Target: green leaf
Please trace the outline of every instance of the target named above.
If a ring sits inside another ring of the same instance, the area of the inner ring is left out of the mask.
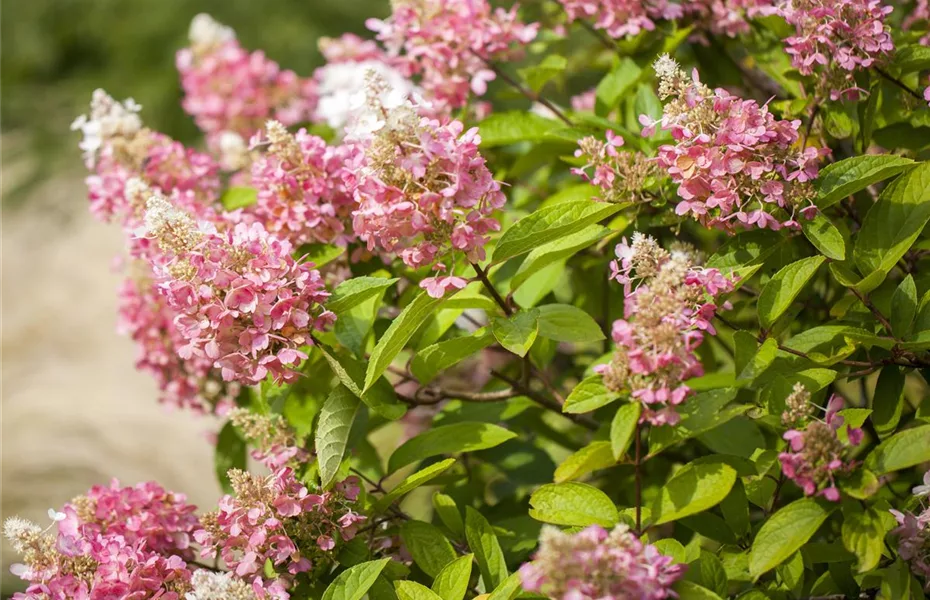
[[[466,539],[470,549],[475,555],[486,589],[494,589],[509,576],[505,559],[498,540],[490,524],[478,511],[469,506],[466,509],[465,529]]]
[[[410,520],[403,523],[400,529],[400,535],[415,563],[429,576],[435,578],[445,566],[457,558],[457,554],[451,543],[443,534],[440,529],[426,522],[414,520]]]
[[[515,276],[511,279],[510,286],[511,290],[515,291],[533,275],[545,267],[557,261],[568,258],[581,250],[590,246],[609,234],[612,230],[597,224],[592,224],[577,232],[540,246],[533,248],[523,261]],[[586,196],[589,200],[591,195]]]
[[[776,567],[776,572],[782,584],[797,595],[803,583],[804,577],[804,564],[801,552],[795,552],[788,560]]]
[[[740,371],[737,380],[737,385],[745,385],[751,383],[763,373],[774,361],[778,352],[778,342],[773,338],[767,338],[758,348],[754,353],[750,359]],[[754,337],[752,342],[755,343]]]
[[[681,580],[675,584],[673,589],[677,592],[678,600],[722,600],[721,597],[709,589],[691,581],[687,580]]]
[[[387,279],[378,277],[358,277],[341,282],[335,289],[325,305],[325,307],[338,315],[360,304],[369,298],[379,294],[398,281],[398,278]]]
[[[450,468],[455,463],[455,459],[450,458],[428,466],[410,475],[383,497],[376,504],[376,511],[381,511],[391,505],[394,501],[415,489],[427,483],[440,475]]]
[[[417,582],[406,580],[394,581],[395,590],[399,600],[442,600],[441,597],[429,588]]]
[[[606,494],[593,486],[576,482],[543,485],[531,495],[529,516],[539,521],[559,525],[586,527],[595,524],[608,528],[615,526],[619,519],[617,508]]]
[[[250,206],[257,203],[257,189],[253,187],[240,186],[238,187],[229,187],[221,194],[220,202],[226,211],[232,211]]]
[[[750,532],[750,515],[748,501],[745,489],[741,479],[738,479],[729,493],[720,504],[721,511],[726,522],[735,534],[739,537],[746,535]]]
[[[379,378],[376,385],[363,392],[362,385],[365,375],[365,367],[352,357],[344,354],[336,354],[321,345],[317,345],[333,372],[342,384],[365,403],[372,411],[385,418],[393,420],[399,418],[406,412],[406,408],[397,398],[392,385],[385,378]]]
[[[371,353],[365,377],[364,391],[369,390],[380,378],[387,368],[420,326],[424,323],[427,317],[436,310],[443,300],[430,297],[426,292],[420,292],[402,311],[385,332]]]
[[[557,76],[566,69],[568,62],[566,58],[555,54],[550,54],[545,57],[540,64],[520,69],[519,68],[518,72],[526,83],[533,91],[538,92],[552,79]]]
[[[331,392],[321,408],[315,439],[315,446],[322,488],[328,489],[338,473],[347,444],[352,425],[361,405],[360,400],[349,390],[344,385],[339,385]]]
[[[611,449],[615,460],[619,461],[627,451],[633,439],[634,433],[641,414],[642,405],[638,402],[631,402],[621,406],[616,412],[611,424],[610,433],[610,439]]]
[[[802,230],[806,238],[825,256],[831,259],[842,261],[846,259],[846,242],[843,236],[830,219],[820,212],[811,219],[802,219]]]
[[[739,267],[761,263],[778,248],[783,239],[774,231],[756,229],[737,234],[724,242],[715,254],[708,259],[707,266],[712,268],[723,269]]]
[[[605,115],[615,108],[623,95],[631,86],[637,82],[642,70],[633,60],[627,57],[623,57],[615,68],[602,79],[596,88],[596,100],[599,106],[598,114]]]
[[[521,578],[519,573],[513,573],[493,590],[487,600],[512,600],[521,590]]]
[[[574,414],[587,413],[618,399],[620,394],[608,390],[604,384],[602,375],[597,374],[589,377],[580,382],[567,397],[563,406],[563,412]]]
[[[480,144],[481,148],[490,148],[525,141],[539,142],[543,140],[547,132],[561,126],[558,121],[548,119],[532,112],[524,111],[511,111],[507,112],[494,112],[479,124]]]
[[[539,330],[538,325],[539,313],[538,308],[520,311],[509,317],[492,317],[491,322],[491,331],[500,345],[517,356],[524,357],[530,349],[536,339]]]
[[[915,164],[911,159],[893,155],[891,154],[858,156],[842,160],[824,167],[814,183],[819,193],[815,203],[822,210],[873,184],[900,174]]]
[[[434,427],[407,441],[394,451],[389,460],[388,467],[390,473],[404,466],[432,456],[474,451],[491,448],[516,437],[516,434],[492,423],[472,422],[461,422],[449,425]]]
[[[755,538],[749,555],[749,569],[754,580],[783,562],[808,541],[835,508],[824,501],[820,501],[809,498],[803,498],[787,505],[780,509],[763,524]]]
[[[565,237],[583,230],[588,226],[608,217],[622,209],[623,205],[584,200],[575,200],[542,208],[516,222],[503,233],[494,250],[493,262],[497,263],[528,252],[545,244]]]
[[[905,374],[896,365],[886,365],[882,369],[877,382],[873,396],[871,420],[880,439],[885,439],[894,433],[902,416],[905,404],[904,392],[905,382]]]
[[[689,464],[677,472],[667,484],[663,486],[652,507],[653,524],[658,525],[680,519],[706,510],[718,504],[727,496],[736,480],[736,471],[730,466],[720,463],[709,463],[705,464]]]
[[[436,576],[432,585],[432,590],[443,600],[463,600],[468,589],[472,568],[473,554],[466,554],[448,563]]]
[[[538,322],[539,335],[560,342],[574,342],[579,343],[603,340],[604,336],[598,324],[588,313],[577,307],[566,304],[550,304],[537,307],[539,315]]]
[[[875,272],[887,274],[909,249],[930,219],[930,163],[925,162],[918,165],[888,185],[866,215],[857,236],[853,257],[860,272],[867,276]]]
[[[884,537],[886,532],[880,516],[874,508],[857,508],[844,512],[842,528],[842,538],[845,548],[857,556],[858,562],[858,570],[861,574],[877,567],[882,554]]]
[[[214,460],[216,477],[225,493],[233,493],[227,472],[231,469],[246,470],[246,443],[231,422],[227,422],[222,428],[218,434]]]
[[[347,569],[338,575],[334,581],[329,585],[322,596],[322,600],[361,600],[374,583],[387,564],[391,560],[386,558],[378,560],[365,562]]]
[[[302,260],[312,264],[317,268],[326,265],[345,253],[346,248],[328,244],[313,243],[315,244],[305,244],[300,246],[294,256],[301,256]]]
[[[894,58],[893,65],[899,69],[901,74],[916,72],[930,69],[930,47],[917,44],[913,44],[903,47],[899,47],[895,53]]]
[[[436,492],[432,498],[432,503],[435,511],[444,525],[456,536],[460,539],[464,534],[464,524],[460,513],[453,498],[442,493]]]
[[[917,311],[918,302],[917,295],[917,290],[913,275],[908,274],[896,289],[892,296],[892,307],[889,319],[894,335],[901,337],[909,333]]]
[[[721,597],[726,597],[728,590],[728,580],[725,569],[721,560],[714,554],[706,550],[702,549],[700,553],[700,579],[704,587],[712,590]]]
[[[594,441],[568,457],[562,463],[556,470],[554,476],[554,482],[559,483],[580,478],[594,471],[614,466],[617,462],[612,453],[610,442],[604,441]]]
[[[825,259],[823,256],[814,256],[797,261],[786,266],[780,270],[773,276],[762,290],[758,300],[758,309],[760,324],[767,329],[784,313],[813,276]]]
[[[489,329],[481,328],[469,336],[459,337],[437,343],[418,351],[411,362],[410,368],[412,373],[421,383],[426,384],[430,382],[441,372],[494,343],[495,338]]]
[[[681,418],[680,423],[674,426],[668,425],[650,428],[649,437],[649,456],[653,456],[673,445],[711,430],[746,412],[751,407],[747,405],[739,405],[727,406],[735,399],[737,391],[731,387],[712,390],[698,394],[675,408]]]
[[[884,441],[870,453],[865,462],[866,466],[878,475],[883,475],[890,472],[908,468],[930,460],[930,425],[923,425],[902,431]]]

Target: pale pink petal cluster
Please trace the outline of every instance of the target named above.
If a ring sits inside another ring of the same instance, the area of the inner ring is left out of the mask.
[[[193,117],[199,128],[206,133],[211,146],[216,146],[222,132],[233,132],[246,140],[259,130],[268,119],[275,119],[287,125],[309,120],[316,102],[315,81],[311,78],[301,78],[292,71],[284,70],[261,51],[250,52],[241,47],[232,30],[217,23],[209,15],[199,14],[192,21],[190,32],[190,46],[177,52],[176,63],[185,97],[182,102],[183,109]]]
[[[606,134],[606,142],[592,136],[579,139],[579,147],[573,156],[587,160],[583,166],[571,169],[573,173],[579,175],[592,184],[601,188],[603,193],[600,199],[612,203],[648,201],[652,196],[647,189],[656,180],[657,170],[656,162],[640,152],[633,152],[621,150],[625,143],[623,138],[608,130]]]
[[[903,512],[891,509],[891,513],[895,518],[899,526],[890,533],[897,538],[897,551],[899,556],[907,562],[912,572],[924,580],[924,592],[930,592],[930,509],[925,509],[918,515],[908,512]],[[925,475],[925,481],[929,479]]]
[[[657,161],[677,185],[677,194],[681,200],[675,209],[678,215],[690,215],[702,224],[731,231],[740,228],[800,228],[798,218],[811,218],[817,211],[811,181],[817,177],[821,159],[830,154],[829,149],[798,146],[800,121],[778,120],[763,106],[752,100],[743,100],[722,89],[711,90],[699,81],[696,69],[690,78],[665,54],[656,61],[655,67],[659,82],[659,95],[665,102],[662,119],[654,122],[645,116],[640,116],[644,135],[652,135],[657,126],[672,133],[675,143],[660,146]]]
[[[356,204],[352,194],[346,189],[342,176],[348,151],[344,146],[330,146],[321,138],[310,134],[303,128],[292,136],[280,122],[268,121],[260,143],[267,144],[266,151],[251,164],[252,186],[257,189],[257,203],[248,209],[248,214],[262,224],[269,233],[296,246],[313,242],[345,245],[353,239],[350,223],[352,211]]]
[[[357,480],[351,478],[337,484],[332,491],[313,493],[297,480],[291,468],[281,468],[265,478],[235,470],[229,472],[235,495],[227,495],[220,499],[218,511],[203,516],[203,528],[193,535],[203,547],[202,556],[220,556],[235,576],[256,584],[273,599],[280,600],[290,598],[286,590],[295,575],[315,569],[323,570],[331,566],[337,549],[356,535],[358,524],[366,519],[351,509],[360,491]],[[264,579],[266,560],[271,562],[277,576]]]
[[[492,9],[487,0],[400,0],[393,3],[393,14],[385,20],[369,19],[366,24],[383,44],[394,66],[409,78],[416,76],[430,101],[447,112],[465,105],[471,92],[481,97],[486,91],[488,82],[496,78],[488,62],[498,60],[515,60],[521,56],[523,46],[535,39],[539,24],[525,24],[518,19],[516,7]]]
[[[626,525],[619,525],[609,532],[600,526],[592,525],[579,532],[571,534],[550,526],[544,526],[540,536],[540,546],[532,561],[521,566],[519,573],[523,588],[528,592],[542,594],[555,600],[661,600],[678,597],[671,587],[686,573],[687,565],[673,564],[673,559],[660,553],[655,546],[643,543]]]
[[[890,55],[894,50],[894,44],[885,20],[894,8],[878,0],[778,0],[761,12],[778,14],[795,28],[796,34],[785,39],[786,51],[791,57],[793,66],[803,75],[817,75],[817,91],[833,100],[844,98],[855,100],[864,92],[856,84],[854,71],[868,68]]]
[[[368,95],[369,111],[359,115],[359,122],[350,126],[351,139],[356,139],[346,173],[346,181],[359,205],[353,215],[353,230],[370,250],[396,254],[410,268],[430,267],[447,275],[426,278],[420,285],[435,297],[441,297],[445,291],[464,288],[465,280],[451,275],[456,258],[460,256],[471,262],[484,260],[488,234],[501,228],[492,213],[504,205],[505,197],[478,150],[480,138],[476,127],[464,132],[464,124],[455,120],[444,123],[418,115],[415,106],[404,97],[391,94],[385,101],[383,83],[375,76],[370,82]]]
[[[846,427],[848,444],[844,444],[837,435],[837,431],[844,425],[844,418],[837,413],[843,408],[843,399],[835,394],[829,401],[823,421],[814,418],[804,419],[799,423],[793,418],[797,426],[807,421],[805,429],[791,429],[782,436],[789,444],[787,451],[780,453],[779,458],[783,474],[797,484],[807,496],[821,496],[832,501],[840,501],[840,492],[836,485],[836,476],[849,473],[855,464],[844,458],[848,446],[857,446],[863,440],[863,431],[858,428]]]
[[[319,273],[308,263],[298,263],[291,257],[291,244],[269,235],[259,223],[240,223],[221,232],[210,222],[198,222],[160,196],[149,198],[144,235],[155,240],[164,258],[151,261],[158,281],[158,288],[177,315],[174,323],[188,343],[176,350],[185,361],[193,356],[210,358],[221,371],[224,381],[237,381],[249,385],[259,383],[269,375],[276,381],[293,381],[297,376],[294,367],[308,355],[300,348],[312,344],[312,331],[325,329],[336,317],[320,306],[328,296]]]
[[[712,335],[716,333],[711,321],[717,309],[713,298],[732,289],[734,283],[716,269],[697,267],[698,256],[688,247],[679,244],[669,252],[660,247],[654,239],[637,232],[629,245],[625,239],[616,248],[617,259],[611,263],[611,278],[624,285],[624,318],[614,322],[611,336],[617,347],[611,362],[596,367],[595,371],[601,374],[608,389],[630,393],[633,399],[642,404],[641,421],[655,425],[676,424],[681,420],[674,407],[685,401],[693,392],[684,381],[703,374],[703,367],[695,352],[707,333]]]

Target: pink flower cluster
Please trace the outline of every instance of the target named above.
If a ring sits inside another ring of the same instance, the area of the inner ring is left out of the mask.
[[[519,573],[523,587],[528,592],[542,594],[555,600],[624,600],[634,598],[644,600],[659,600],[678,597],[670,587],[684,575],[687,565],[673,564],[672,558],[661,554],[653,545],[645,545],[624,525],[619,525],[609,532],[595,524],[573,535],[550,526],[544,526],[540,538],[540,546],[532,561],[521,566]]]
[[[355,201],[344,185],[342,174],[347,153],[345,146],[329,146],[322,138],[308,134],[303,128],[292,136],[280,122],[268,121],[263,137],[268,146],[266,152],[251,164],[252,184],[257,190],[257,203],[248,209],[248,214],[262,224],[269,233],[296,246],[310,242],[345,244],[352,240],[352,232],[347,228]]]
[[[731,231],[738,227],[753,227],[777,229],[784,227],[799,228],[798,216],[809,218],[818,211],[813,203],[814,192],[810,182],[818,176],[820,159],[829,154],[829,149],[809,147],[798,149],[800,121],[778,121],[766,108],[751,100],[742,100],[721,89],[712,91],[699,81],[696,70],[690,78],[680,69],[675,61],[665,55],[656,61],[655,68],[660,81],[659,94],[666,102],[662,119],[654,122],[644,115],[639,118],[644,127],[643,135],[652,135],[657,125],[670,132],[676,143],[659,147],[658,163],[678,186],[677,193],[681,200],[675,209],[678,215],[692,214],[700,223]]]
[[[624,139],[611,131],[606,131],[606,142],[593,137],[585,137],[579,141],[579,148],[574,152],[574,157],[583,158],[587,161],[582,167],[572,169],[573,173],[581,176],[594,185],[603,189],[602,200],[615,203],[645,201],[650,198],[647,188],[654,182],[656,173],[656,163],[640,152],[627,152],[618,149],[624,146]],[[588,169],[594,169],[589,175]]]
[[[166,298],[169,306],[178,313],[174,323],[188,343],[176,350],[182,359],[207,356],[219,368],[225,381],[257,384],[270,374],[277,381],[293,381],[297,374],[291,367],[308,356],[299,348],[312,343],[312,331],[324,329],[335,320],[335,315],[319,306],[328,297],[319,272],[308,263],[301,264],[292,259],[290,243],[269,236],[259,223],[241,223],[221,233],[209,222],[197,222],[188,214],[173,207],[163,196],[149,198],[145,222],[147,234],[156,241],[165,256],[151,262],[159,282],[158,289]]]
[[[290,70],[283,70],[260,50],[250,53],[239,45],[233,30],[216,22],[209,15],[199,14],[192,20],[190,31],[190,47],[178,51],[176,62],[185,96],[182,103],[184,110],[194,118],[199,128],[206,133],[212,146],[217,147],[223,132],[231,132],[246,140],[259,130],[267,119],[272,118],[289,125],[310,119],[316,100],[314,79],[302,79]]]
[[[732,282],[717,270],[695,266],[697,257],[690,248],[679,245],[669,252],[661,248],[654,239],[637,232],[629,245],[625,240],[615,248],[618,259],[611,263],[611,278],[623,284],[625,292],[624,318],[614,322],[611,335],[618,348],[609,363],[596,367],[595,371],[603,375],[606,387],[614,391],[627,391],[642,404],[641,422],[648,422],[654,425],[676,424],[681,420],[674,407],[682,403],[693,392],[683,381],[704,373],[696,352],[706,333],[715,334],[711,321],[717,309],[713,298],[732,289]]]
[[[571,21],[582,19],[591,19],[595,28],[603,30],[612,38],[634,37],[645,31],[654,31],[660,21],[693,20],[700,29],[715,34],[733,37],[748,32],[749,26],[746,20],[747,10],[753,7],[759,0],[691,0],[679,3],[668,0],[559,0]]]
[[[516,6],[507,11],[500,7],[492,11],[487,0],[400,0],[393,3],[393,13],[387,20],[369,19],[366,24],[384,45],[393,65],[407,77],[417,77],[429,100],[447,111],[465,106],[470,91],[480,96],[486,92],[488,82],[496,78],[488,62],[494,60],[515,60],[521,55],[521,47],[536,38],[539,24],[524,24],[518,19]]]
[[[234,470],[229,472],[235,496],[227,495],[220,500],[218,511],[203,516],[203,528],[193,535],[203,547],[202,556],[214,556],[218,553],[236,576],[247,580],[276,600],[284,600],[290,597],[286,590],[293,576],[330,565],[338,545],[353,538],[359,523],[366,519],[351,509],[360,491],[357,481],[351,478],[341,482],[330,492],[312,493],[296,479],[291,468],[281,468],[265,478]],[[266,561],[270,561],[279,576],[268,580],[262,578]]]
[[[803,76],[818,73],[818,93],[829,95],[833,101],[843,97],[855,100],[863,90],[856,86],[854,71],[869,67],[894,51],[894,44],[885,22],[885,17],[893,11],[893,7],[878,0],[779,0],[761,12],[778,14],[795,27],[796,35],[785,39],[786,51],[792,58],[792,64]]]
[[[902,28],[906,30],[911,30],[917,25],[922,23],[926,30],[930,24],[930,0],[917,0],[909,13],[902,21]],[[926,46],[930,45],[930,30],[919,39],[918,43]]]
[[[13,595],[15,600],[107,600],[117,598],[128,600],[183,600],[190,587],[191,572],[184,560],[193,556],[188,547],[190,536],[199,526],[193,506],[187,505],[183,496],[167,492],[155,483],[141,484],[131,488],[121,488],[115,480],[109,488],[97,487],[66,506],[64,513],[49,512],[58,525],[57,535],[48,535],[50,528],[45,530],[30,522],[13,517],[5,521],[4,532],[16,550],[22,554],[25,564],[14,565],[13,572],[30,583],[26,592]]]
[[[480,141],[477,128],[465,131],[462,123],[454,120],[444,124],[436,120],[418,116],[414,106],[405,98],[389,94],[386,101],[382,80],[373,79],[368,93],[369,113],[359,115],[358,121],[351,129],[354,138],[362,138],[353,147],[345,178],[359,205],[353,214],[354,233],[372,250],[396,253],[411,269],[432,265],[434,270],[452,272],[455,266],[438,262],[445,256],[463,255],[471,262],[483,261],[489,232],[499,230],[499,223],[491,215],[506,202],[500,183],[495,181],[478,149]],[[448,275],[427,278],[420,283],[433,297],[440,297],[451,288],[461,289],[467,283],[463,278]]]
[[[795,422],[796,427],[806,421],[806,427],[802,430],[793,427],[782,436],[789,444],[788,450],[779,455],[783,474],[797,484],[807,496],[822,496],[831,501],[839,501],[840,494],[835,482],[835,477],[850,471],[854,465],[844,460],[844,456],[847,446],[837,437],[837,432],[844,423],[844,418],[837,413],[843,408],[843,399],[835,394],[829,401],[826,411],[824,421],[803,418]],[[850,446],[857,446],[863,439],[862,429],[847,427],[848,441]],[[792,404],[789,397],[789,411]]]
[[[908,512],[903,512],[892,509],[890,511],[900,526],[891,532],[898,540],[897,550],[900,557],[907,561],[913,573],[923,578],[925,582],[925,591],[930,592],[930,508],[924,508],[918,516]],[[926,471],[923,478],[923,485],[916,486],[913,490],[914,495],[921,498],[930,496],[930,471]]]

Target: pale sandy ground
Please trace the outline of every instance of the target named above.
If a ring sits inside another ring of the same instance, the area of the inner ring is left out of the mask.
[[[123,248],[120,229],[97,222],[89,216],[80,171],[50,180],[34,192],[22,208],[2,212],[2,428],[2,517],[18,514],[45,523],[48,507],[58,507],[96,483],[106,483],[115,475],[125,484],[154,479],[170,489],[186,493],[192,502],[209,509],[219,496],[212,469],[212,450],[202,434],[215,426],[209,421],[186,412],[169,412],[156,402],[156,386],[147,375],[134,370],[134,343],[115,332],[117,275],[111,268],[111,261]],[[16,558],[4,543],[2,561],[4,594],[11,592],[8,567]],[[3,190],[9,190],[18,172],[17,165],[3,165]]]

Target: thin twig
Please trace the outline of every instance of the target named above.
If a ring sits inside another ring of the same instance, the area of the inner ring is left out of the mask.
[[[491,375],[511,385],[516,391],[532,400],[543,407],[557,413],[570,420],[592,431],[598,430],[598,423],[592,419],[586,416],[562,412],[562,406],[557,402],[535,391],[531,388],[523,385],[518,381],[495,370],[491,370]]]
[[[504,71],[497,65],[478,54],[473,51],[472,53],[480,59],[500,78],[527,98],[544,106],[558,118],[568,126],[573,126],[574,124],[562,111],[546,98],[534,91],[526,87]]]
[[[894,335],[890,322],[887,319],[877,308],[868,297],[854,288],[850,288],[853,293],[868,309],[882,325],[889,335],[893,337],[896,341],[900,339]]]
[[[874,66],[875,71],[884,78],[909,94],[913,97],[923,102],[923,96],[915,90],[911,88],[898,79],[892,76],[878,66]]]
[[[507,316],[511,316],[514,313],[512,309],[496,289],[490,280],[487,273],[476,263],[472,263],[472,266],[475,270],[479,279],[495,301],[501,308]]]

